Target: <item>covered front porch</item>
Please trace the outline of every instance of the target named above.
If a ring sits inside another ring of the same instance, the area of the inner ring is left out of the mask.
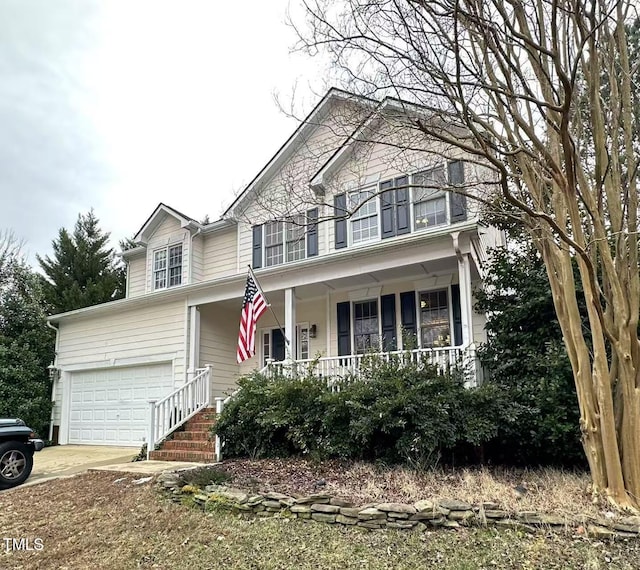
[[[473,289],[481,284],[480,269],[471,253],[456,254],[450,245],[448,251],[433,260],[403,262],[401,254],[369,266],[353,263],[349,275],[341,275],[328,264],[311,270],[301,267],[295,278],[280,275],[272,267],[255,273],[271,307],[259,320],[256,333],[256,355],[239,366],[235,361],[238,326],[242,301],[241,296],[192,306],[192,368],[211,366],[214,397],[232,391],[237,378],[256,369],[271,373],[284,367],[297,374],[308,371],[326,378],[357,376],[364,358],[373,353],[405,362],[430,362],[443,370],[454,365],[461,365],[469,371],[468,384],[476,384],[475,344],[484,340],[484,316],[473,312]]]

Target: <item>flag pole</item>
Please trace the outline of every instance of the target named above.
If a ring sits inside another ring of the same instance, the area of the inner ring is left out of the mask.
[[[285,331],[280,322],[276,314],[266,296],[263,291],[261,286],[258,281],[252,269],[251,265],[248,265],[248,270],[255,284],[263,298],[267,301],[267,306],[270,310],[276,322],[278,327],[282,334],[290,356],[292,358],[290,346],[290,342],[286,335]]]

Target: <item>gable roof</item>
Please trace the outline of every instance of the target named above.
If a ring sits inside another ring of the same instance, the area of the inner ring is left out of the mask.
[[[355,101],[365,104],[377,103],[374,100],[336,88],[331,88],[316,105],[269,161],[258,173],[225,211],[222,217],[232,216],[236,208],[244,203],[262,181],[271,177],[277,170],[283,162],[287,160],[304,139],[319,125],[333,103],[337,101]]]
[[[197,229],[201,229],[202,225],[191,217],[185,215],[171,207],[163,203],[159,203],[153,212],[138,231],[134,237],[134,242],[141,244],[146,244],[150,236],[167,215],[174,217],[179,221],[182,228]]]
[[[309,184],[314,192],[323,192],[325,189],[325,182],[327,177],[345,163],[357,143],[370,141],[369,135],[375,128],[377,122],[381,119],[383,114],[394,111],[399,111],[406,112],[411,108],[411,112],[417,115],[425,113],[424,107],[389,96],[377,103],[369,115],[353,132],[313,176]]]

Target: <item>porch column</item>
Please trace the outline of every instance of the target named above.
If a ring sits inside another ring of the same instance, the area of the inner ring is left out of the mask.
[[[199,365],[200,341],[200,312],[197,306],[190,306],[190,313],[189,344],[189,357],[188,372],[195,372]]]
[[[461,318],[463,347],[468,345],[473,341],[472,328],[472,303],[471,276],[469,254],[463,254],[458,257],[458,262],[461,314]]]
[[[297,358],[296,335],[296,309],[295,288],[287,288],[285,291],[285,324],[285,336],[288,341],[286,348],[286,360],[294,360]]]

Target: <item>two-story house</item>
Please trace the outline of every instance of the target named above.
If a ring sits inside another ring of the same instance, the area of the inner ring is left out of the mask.
[[[328,377],[357,369],[362,354],[372,351],[412,351],[443,365],[461,359],[473,359],[474,345],[484,339],[484,316],[473,312],[473,290],[481,286],[487,247],[502,243],[502,233],[479,222],[477,207],[462,194],[446,191],[452,187],[471,194],[486,173],[474,162],[406,135],[409,130],[395,98],[376,102],[334,89],[328,93],[217,222],[203,224],[161,203],[135,235],[136,247],[122,254],[127,264],[127,298],[50,317],[50,322],[58,329],[55,367],[58,372],[53,393],[52,437],[61,443],[139,446],[149,438],[150,400],[168,398],[174,419],[195,412],[185,402],[200,406],[232,391],[238,376],[283,362],[314,363],[316,372]],[[239,320],[248,266],[252,268],[272,308],[258,321],[257,356],[238,365],[236,359]],[[195,378],[206,378],[206,397],[191,386]]]

